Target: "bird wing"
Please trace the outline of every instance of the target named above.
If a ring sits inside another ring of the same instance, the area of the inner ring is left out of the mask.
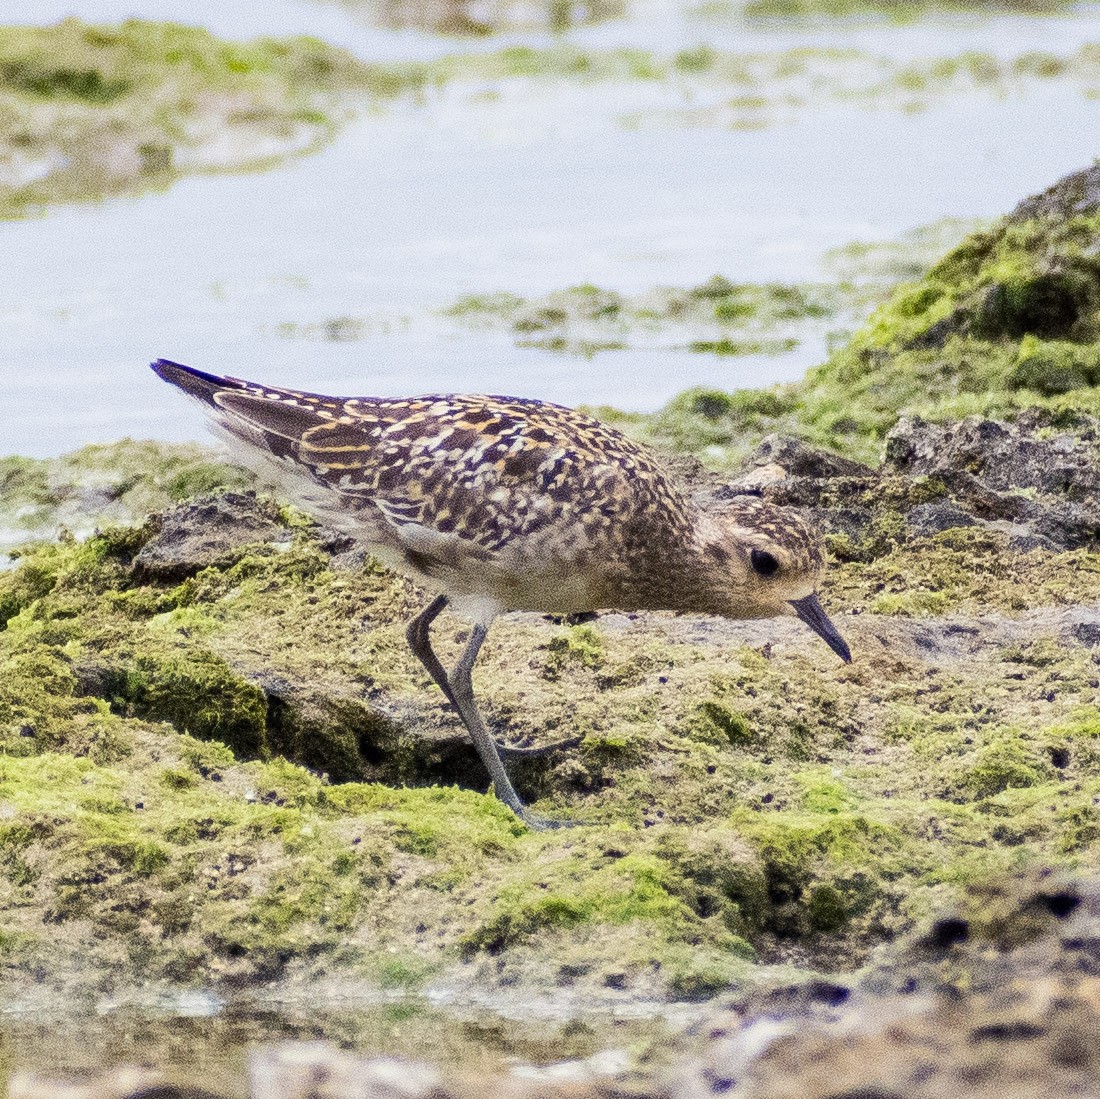
[[[614,525],[619,536],[610,540],[628,555],[633,552],[624,540],[636,526],[639,539],[652,540],[647,524],[635,522],[654,507],[670,506],[673,515],[682,509],[682,500],[647,454],[611,427],[575,411],[541,401],[489,396],[430,396],[402,399],[329,397],[214,376],[161,359],[153,370],[203,403],[231,438],[245,442],[242,459],[257,450],[276,460],[281,485],[304,506],[347,528],[359,521],[379,531],[380,538],[432,563],[472,557],[495,558],[502,567],[523,569],[525,556],[552,557],[562,564],[587,558]]]
[[[366,399],[317,404],[311,395],[245,392],[226,389],[213,395],[220,422],[233,436],[278,458],[289,458],[328,493],[337,495],[351,514],[366,508],[383,520],[396,543],[422,572],[431,573],[472,557],[489,558],[492,548],[477,542],[471,507],[461,508],[443,466],[427,470],[425,458],[413,459],[417,434],[394,415],[395,409],[381,409]],[[308,506],[317,504],[316,497],[300,494]],[[439,497],[440,493],[455,506],[449,508]]]
[[[231,433],[279,458],[291,458],[307,470],[312,479],[353,506],[370,502],[406,549],[430,559],[449,563],[461,555],[488,558],[555,525],[569,525],[578,553],[587,541],[584,533],[610,521],[622,507],[624,472],[597,452],[590,454],[561,432],[560,425],[541,424],[531,413],[547,406],[491,398],[429,397],[400,401],[327,399],[322,405],[311,395],[225,390],[213,396],[223,423]]]

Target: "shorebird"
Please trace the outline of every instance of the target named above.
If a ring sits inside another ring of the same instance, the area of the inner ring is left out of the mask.
[[[489,773],[496,796],[532,829],[562,825],[528,810],[513,788],[496,742],[479,713],[472,686],[472,670],[493,618],[505,611],[520,610],[569,615],[609,608],[667,610],[744,619],[796,615],[847,662],[851,651],[822,608],[815,590],[824,563],[820,537],[795,514],[749,494],[705,507],[679,491],[649,452],[613,428],[581,412],[534,399],[476,395],[431,395],[408,398],[333,397],[219,376],[161,359],[151,365],[159,376],[200,401],[240,462],[256,470],[307,512],[352,537],[375,555],[438,593],[407,627],[408,644],[458,713]],[[474,623],[455,670],[448,673],[431,647],[430,625],[447,604]]]

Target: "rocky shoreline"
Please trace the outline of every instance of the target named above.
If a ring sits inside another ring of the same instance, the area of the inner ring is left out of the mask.
[[[857,657],[844,667],[795,621],[742,623],[614,612],[580,625],[509,615],[486,647],[478,684],[490,721],[515,747],[546,745],[576,732],[582,743],[516,766],[523,795],[588,827],[532,835],[488,795],[476,755],[403,644],[404,625],[424,595],[203,452],[125,443],[58,466],[8,459],[0,469],[0,509],[38,534],[0,575],[0,987],[11,1000],[44,990],[75,1005],[137,987],[196,987],[227,997],[278,983],[305,993],[341,983],[426,996],[450,987],[579,1003],[713,1003],[673,1061],[635,1061],[603,1082],[501,1081],[500,1095],[829,1096],[1092,1094],[1100,905],[1093,877],[1100,837],[1100,433],[1094,373],[1100,339],[1100,169],[1089,169],[1023,205],[1006,222],[966,240],[919,283],[900,289],[853,342],[800,386],[749,394],[689,394],[679,401],[681,442],[698,426],[739,432],[739,465],[716,474],[681,449],[670,461],[690,490],[712,498],[750,492],[802,511],[825,531],[831,560],[823,598]],[[485,1084],[363,1064],[349,1053],[298,1048],[255,1055],[271,1070],[253,1095],[483,1095]],[[96,1095],[141,1095],[169,1084],[117,1075],[88,1084]],[[57,1095],[45,1078],[15,1077],[11,1094]],[[442,618],[441,648],[457,648],[465,626]],[[98,508],[106,521],[84,538],[50,524],[93,523]],[[644,431],[668,444],[670,409]]]

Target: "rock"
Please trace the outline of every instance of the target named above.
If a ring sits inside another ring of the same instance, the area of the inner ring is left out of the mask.
[[[1029,553],[1036,550],[1051,551],[1057,551],[1066,547],[1029,530],[1024,526],[995,522],[987,524],[991,529],[999,529],[1008,535],[1008,546],[1019,553]]]
[[[396,1057],[365,1057],[341,1050],[332,1043],[324,1041],[285,1042],[253,1050],[249,1062],[251,1099],[444,1099],[453,1093],[443,1088],[438,1070],[429,1065]]]
[[[928,536],[945,530],[976,525],[978,521],[971,515],[950,501],[937,501],[932,503],[918,505],[910,509],[906,516],[906,523],[917,536]]]
[[[763,467],[779,467],[786,475],[813,478],[858,477],[869,477],[874,475],[874,471],[863,464],[811,445],[795,437],[777,434],[772,434],[765,437],[744,463],[750,471]]]
[[[890,469],[912,475],[930,475],[948,471],[966,471],[980,478],[985,485],[996,490],[1034,489],[1041,493],[1062,495],[1077,499],[1100,494],[1100,449],[1095,442],[1098,424],[1091,422],[1083,432],[1052,437],[1039,437],[1043,424],[1035,419],[1014,424],[974,416],[948,425],[929,424],[918,417],[902,417],[885,438],[885,463]]]
[[[754,995],[716,1012],[696,1028],[706,1043],[674,1069],[674,1099],[697,1099],[728,1091],[754,1099],[796,1095],[812,1099],[901,1099],[944,1099],[959,1095],[978,1097],[1061,1097],[1096,1094],[1095,1081],[1100,1064],[1100,982],[1095,975],[1100,955],[1100,880],[1064,881],[1041,872],[972,897],[974,915],[944,914],[897,946],[885,948],[877,962],[841,996],[797,995],[782,989]]]
[[[1085,169],[1065,177],[1039,195],[1032,196],[1020,202],[1007,218],[1011,224],[1037,219],[1064,219],[1092,213],[1100,209],[1100,165],[1094,164]]]
[[[257,543],[273,543],[278,546],[289,546],[293,533],[278,520],[275,505],[259,503],[254,493],[235,493],[230,492],[181,505],[159,517],[159,530],[145,544],[133,561],[140,575],[167,580],[180,580],[210,566],[221,564],[244,546]]]
[[[1073,628],[1072,633],[1075,639],[1085,646],[1092,647],[1100,647],[1100,623],[1080,623]]]
[[[976,417],[946,425],[928,423],[915,416],[901,419],[887,437],[884,465],[879,472],[786,437],[771,436],[752,458],[760,463],[714,493],[719,500],[752,491],[779,505],[799,509],[813,525],[827,534],[844,536],[849,545],[833,547],[839,557],[866,559],[907,538],[928,538],[947,530],[980,527],[1001,533],[1017,552],[1056,551],[1092,546],[1100,542],[1100,461],[1093,421],[1083,418],[1074,433],[1049,434],[1049,424],[1042,416],[1024,415],[1015,424]]]
[[[930,424],[917,417],[903,417],[886,437],[884,467],[909,476],[926,476],[939,478],[954,500],[952,506],[1009,535],[1012,546],[1024,553],[1034,549],[1069,549],[1094,545],[1100,540],[1100,450],[1096,441],[1098,424],[1090,417],[1082,417],[1075,432],[1049,435],[1049,424],[1042,415],[1030,414],[1013,423],[974,417],[952,424]],[[934,533],[929,524],[947,521],[947,513],[915,510],[907,515],[907,522],[919,533]]]
[[[787,472],[782,466],[776,463],[768,463],[749,470],[728,484],[720,493],[726,495],[748,492],[755,492],[783,480],[787,477]]]

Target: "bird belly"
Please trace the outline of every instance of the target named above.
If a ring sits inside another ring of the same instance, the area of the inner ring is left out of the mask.
[[[445,590],[459,610],[464,602],[495,605],[498,613],[505,611],[526,611],[555,614],[583,613],[606,606],[602,585],[597,578],[578,570],[552,569],[516,569],[502,566],[499,562],[479,563],[465,569],[460,566],[436,572],[430,579]]]

